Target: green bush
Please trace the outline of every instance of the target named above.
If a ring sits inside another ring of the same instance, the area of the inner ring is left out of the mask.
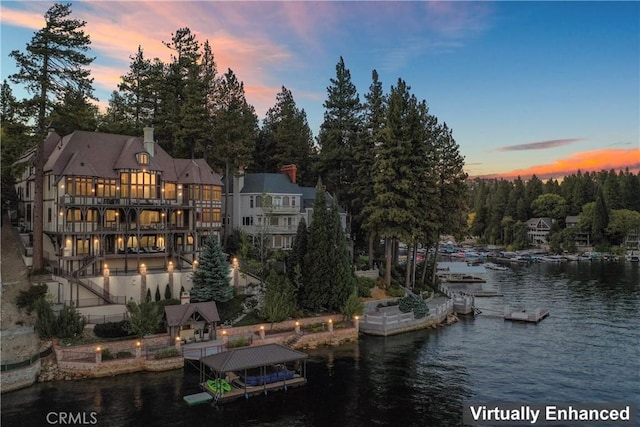
[[[84,322],[80,314],[77,309],[71,306],[64,305],[59,314],[58,313],[57,326],[57,336],[62,339],[67,338],[72,338],[81,335],[84,328]]]
[[[129,323],[126,319],[118,322],[107,322],[100,324],[96,324],[94,328],[94,333],[97,337],[104,338],[116,338],[129,336],[134,335],[129,332]]]
[[[425,317],[429,313],[429,309],[427,305],[424,301],[420,299],[416,299],[416,303],[413,308],[414,318],[416,319],[420,319]]]
[[[406,294],[405,293],[404,289],[394,286],[392,286],[387,289],[387,294],[391,297],[402,297]]]
[[[50,303],[45,298],[41,297],[35,301],[34,308],[36,312],[37,316],[35,328],[40,338],[46,339],[54,337],[56,335],[57,327],[57,320]]]
[[[116,357],[117,359],[132,358],[133,356],[133,354],[131,352],[127,351],[120,351],[116,353]]]
[[[32,285],[28,290],[20,292],[17,298],[17,306],[20,308],[25,308],[28,314],[31,314],[35,307],[36,302],[40,299],[45,297],[48,289],[46,284]]]
[[[376,281],[367,277],[363,277],[357,276],[357,281],[358,297],[371,297],[371,290],[375,285]]]
[[[157,351],[154,356],[155,359],[162,359],[167,358],[178,357],[182,354],[180,352],[177,348],[173,347],[169,347],[171,348],[167,348],[160,350]]]
[[[244,337],[240,337],[232,340],[229,340],[226,346],[227,348],[228,349],[247,346],[250,344],[248,338]]]
[[[409,295],[404,297],[399,300],[399,310],[403,313],[407,313],[412,311],[415,306],[417,299]]]

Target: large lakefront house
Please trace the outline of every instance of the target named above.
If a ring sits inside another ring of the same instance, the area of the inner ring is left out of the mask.
[[[43,144],[46,161],[44,168],[43,217],[44,236],[43,245],[45,263],[56,276],[69,279],[71,291],[79,301],[82,289],[106,289],[105,278],[111,276],[111,294],[137,299],[141,292],[136,289],[136,275],[191,270],[204,241],[210,234],[219,235],[222,223],[222,180],[203,159],[174,159],[154,141],[153,128],[145,128],[144,137],[77,131],[63,137],[51,131]],[[20,202],[18,216],[26,246],[32,241],[34,202],[34,151],[29,151],[20,161],[26,163],[26,167],[16,186]],[[156,283],[163,292],[165,284],[174,282],[165,276]],[[172,295],[178,295],[182,283],[172,283]],[[147,279],[138,277],[138,286]],[[73,281],[82,283],[74,288]],[[120,275],[129,276],[122,281]]]

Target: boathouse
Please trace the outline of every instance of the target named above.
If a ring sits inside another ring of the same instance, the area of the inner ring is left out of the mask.
[[[270,391],[279,390],[306,384],[306,360],[308,355],[279,344],[268,344],[234,349],[224,352],[200,358],[200,384],[206,392],[213,395],[216,401],[223,401],[260,394],[266,394]],[[219,384],[225,384],[225,389],[213,389],[208,385],[212,383]]]

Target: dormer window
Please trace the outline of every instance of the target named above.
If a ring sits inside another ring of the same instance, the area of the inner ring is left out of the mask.
[[[149,154],[146,152],[139,152],[141,153],[137,153],[137,160],[139,165],[148,165],[149,163]]]

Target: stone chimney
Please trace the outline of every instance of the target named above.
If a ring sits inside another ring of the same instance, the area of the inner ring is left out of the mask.
[[[153,127],[145,127],[144,130],[144,145],[145,149],[149,154],[152,158],[154,156],[155,152],[154,129]]]
[[[288,164],[290,165],[285,165],[281,167],[281,172],[285,174],[289,177],[291,182],[295,184],[296,182],[297,166],[294,164]]]

